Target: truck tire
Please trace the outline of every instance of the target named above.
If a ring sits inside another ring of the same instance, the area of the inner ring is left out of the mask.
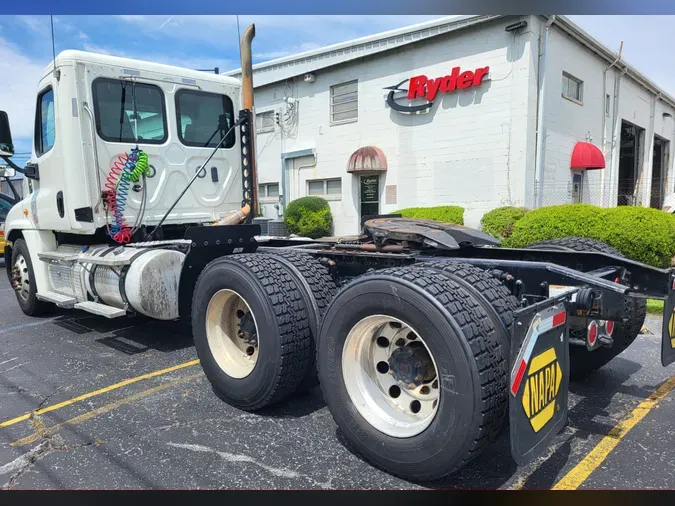
[[[292,277],[299,289],[308,312],[309,325],[311,333],[310,350],[310,362],[308,372],[296,391],[301,392],[311,389],[319,384],[318,374],[316,366],[316,347],[315,343],[321,318],[337,290],[335,283],[327,267],[323,265],[315,258],[307,253],[284,249],[264,251],[276,259],[288,272]]]
[[[192,309],[192,323],[195,346],[205,374],[219,397],[235,407],[246,410],[257,410],[283,400],[295,391],[305,376],[309,365],[311,338],[307,312],[300,290],[291,276],[275,259],[266,255],[254,253],[234,255],[217,259],[206,266],[198,278],[194,291]]]
[[[446,273],[419,265],[378,271],[357,278],[340,290],[328,307],[321,326],[318,343],[318,366],[321,389],[333,418],[351,446],[374,465],[394,475],[410,480],[427,481],[448,475],[479,455],[500,432],[507,410],[507,356],[491,320],[476,297]]]
[[[484,269],[465,263],[449,261],[427,261],[415,265],[422,267],[440,270],[450,275],[485,302],[483,305],[486,310],[495,312],[504,327],[508,348],[511,330],[514,320],[513,313],[521,307],[517,299],[505,285]]]
[[[20,277],[19,282],[22,288],[18,291],[15,290],[17,301],[22,311],[29,316],[39,316],[45,313],[49,308],[49,304],[43,301],[37,300],[37,289],[34,281],[35,276],[29,251],[26,243],[24,239],[17,239],[14,243],[12,250],[12,256],[11,260],[12,266],[19,269]]]
[[[602,347],[590,352],[584,348],[574,346],[570,347],[570,376],[573,380],[582,378],[605,365],[620,353],[624,351],[634,342],[643,326],[646,315],[646,300],[626,296],[624,300],[624,311],[623,318],[628,322],[624,324],[617,322],[613,333],[614,343],[611,348]],[[530,248],[601,252],[624,258],[626,257],[613,247],[599,241],[587,238],[574,237],[563,238],[544,241],[526,246]]]

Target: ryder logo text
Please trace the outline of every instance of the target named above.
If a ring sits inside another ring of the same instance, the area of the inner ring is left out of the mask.
[[[424,75],[415,76],[409,79],[408,89],[400,88],[405,81],[403,81],[397,85],[386,88],[390,91],[387,97],[387,103],[393,109],[402,112],[417,112],[425,110],[431,107],[438,93],[447,93],[470,88],[480,86],[484,79],[489,74],[489,65],[472,71],[461,71],[460,67],[454,67],[449,75],[435,78],[429,78]],[[394,99],[394,93],[398,91],[407,91],[407,100],[426,99],[428,103],[413,105],[404,105],[397,103]]]

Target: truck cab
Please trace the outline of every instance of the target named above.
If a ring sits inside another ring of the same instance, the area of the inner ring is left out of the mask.
[[[105,193],[123,166],[123,157],[135,147],[147,153],[149,166],[145,183],[130,184],[123,199],[118,201],[127,224],[156,225],[197,170],[202,170],[199,177],[166,218],[165,224],[197,224],[215,221],[231,210],[239,208],[241,201],[240,156],[236,129],[232,129],[206,168],[201,168],[224,133],[220,127],[230,128],[235,122],[235,112],[240,110],[240,82],[233,78],[161,64],[86,52],[69,50],[60,53],[44,71],[37,87],[35,124],[32,155],[25,172],[28,182],[26,197],[7,216],[6,231],[9,238],[17,230],[45,230],[91,236],[111,223],[111,211],[104,204]],[[142,207],[144,191],[146,203]]]

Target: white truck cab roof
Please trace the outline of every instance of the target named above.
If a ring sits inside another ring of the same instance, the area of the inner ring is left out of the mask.
[[[57,70],[60,65],[70,65],[74,63],[88,63],[105,65],[126,69],[151,72],[157,74],[163,74],[172,79],[180,78],[191,79],[235,86],[241,86],[240,80],[220,74],[212,74],[207,72],[170,65],[91,52],[75,50],[65,50],[56,55],[55,63],[51,63],[44,69],[41,79],[52,73],[56,65]]]

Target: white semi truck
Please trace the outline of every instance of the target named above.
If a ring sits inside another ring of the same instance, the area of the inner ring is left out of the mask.
[[[527,249],[508,249],[486,234],[457,225],[379,216],[366,219],[360,236],[331,242],[263,237],[252,219],[257,214],[257,198],[251,44],[255,31],[251,25],[242,36],[242,81],[172,66],[77,51],[62,51],[44,72],[37,87],[37,105],[32,156],[25,168],[12,163],[13,146],[8,116],[0,111],[0,155],[9,166],[25,175],[23,199],[10,210],[5,223],[7,272],[22,311],[35,317],[52,306],[77,309],[113,319],[137,312],[161,320],[181,320],[193,335],[200,362],[217,395],[233,406],[254,411],[319,384],[331,414],[351,444],[372,464],[406,479],[427,480],[453,473],[476,456],[509,425],[513,459],[525,463],[546,448],[566,421],[568,380],[601,367],[633,342],[644,320],[646,297],[666,299],[661,362],[665,365],[675,361],[674,273],[627,260],[609,246],[588,239],[566,238],[534,245]]]

